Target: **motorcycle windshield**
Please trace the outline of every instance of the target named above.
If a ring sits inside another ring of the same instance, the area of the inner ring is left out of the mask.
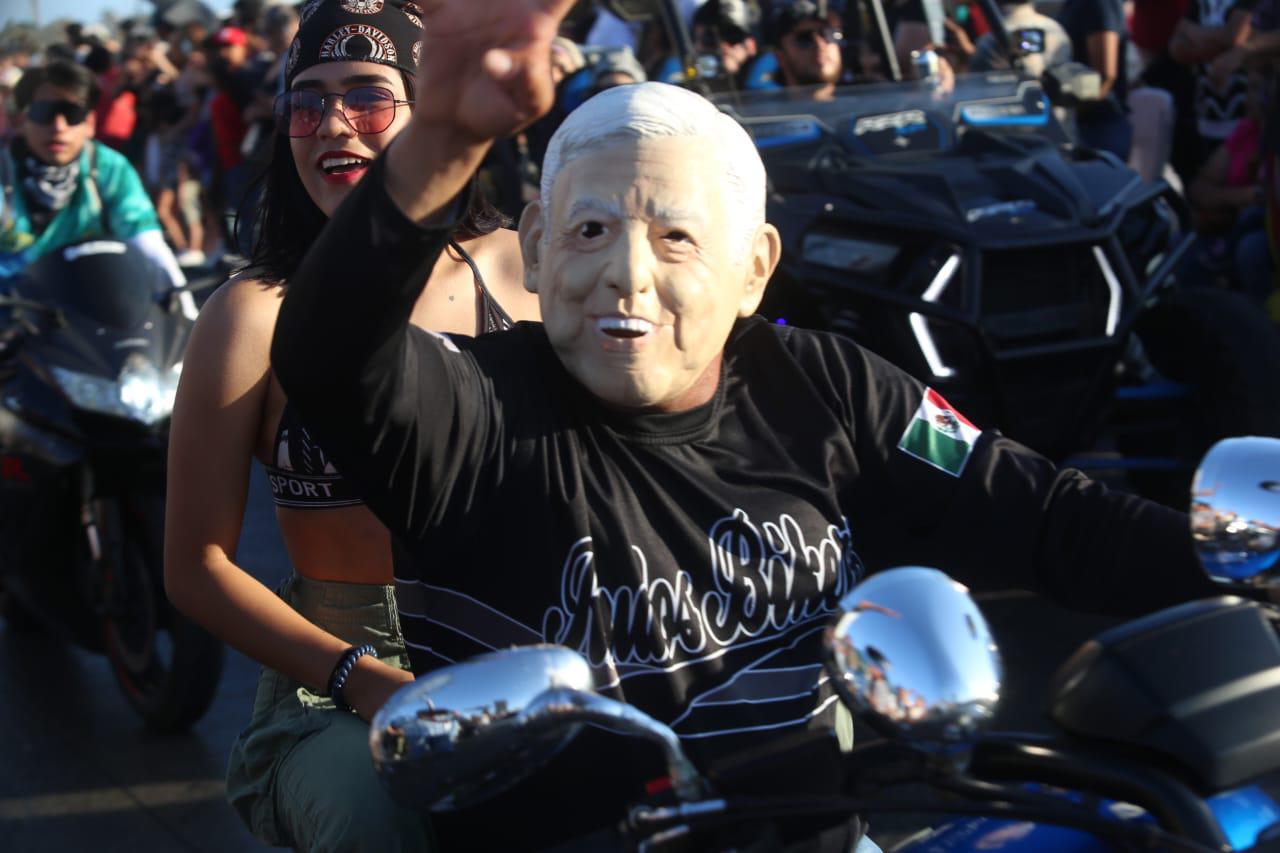
[[[1009,72],[958,75],[950,89],[922,81],[864,84],[839,87],[829,95],[812,88],[775,89],[715,95],[714,102],[746,127],[761,150],[814,142],[824,138],[835,139],[854,156],[877,157],[899,154],[949,150],[968,127],[1004,133],[1043,132],[1053,125],[1052,109],[1039,81]]]
[[[144,323],[155,300],[164,273],[156,267],[136,248],[121,242],[103,240],[74,245],[41,257],[27,268],[18,280],[15,289],[18,295],[87,319],[95,324],[123,331],[135,330]]]

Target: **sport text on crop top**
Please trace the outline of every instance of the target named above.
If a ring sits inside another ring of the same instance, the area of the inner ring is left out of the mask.
[[[265,466],[276,506],[299,509],[337,508],[363,504],[352,482],[344,479],[286,401],[276,432],[272,453],[273,464]],[[476,291],[477,309],[477,334],[505,331],[513,325],[512,319],[487,289],[481,273],[473,258],[454,240],[448,244],[471,270]]]

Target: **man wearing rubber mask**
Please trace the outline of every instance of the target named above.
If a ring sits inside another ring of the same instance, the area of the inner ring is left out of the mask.
[[[821,632],[843,596],[866,572],[903,564],[934,565],[974,586],[1025,586],[1078,606],[1136,611],[1207,593],[1184,515],[1104,488],[966,420],[940,396],[845,338],[778,326],[752,316],[780,254],[778,233],[764,221],[765,171],[745,131],[691,92],[653,83],[610,89],[576,110],[552,138],[540,195],[520,221],[526,286],[538,294],[545,324],[520,324],[502,336],[442,338],[412,329],[408,320],[425,274],[446,244],[472,172],[492,141],[536,118],[551,105],[550,42],[571,0],[442,0],[425,8],[419,106],[410,123],[339,209],[289,285],[274,334],[272,364],[290,400],[397,539],[397,596],[410,655],[417,674],[491,650],[545,642],[578,649],[593,666],[597,688],[671,725],[699,767],[802,729],[838,730],[837,703],[819,665]],[[663,770],[650,746],[590,728],[542,772],[482,805],[433,818],[445,849],[533,849],[613,823]],[[391,692],[358,657],[338,697],[370,717]],[[851,850],[858,829],[851,825],[838,849]]]
[[[95,122],[92,106],[97,100],[97,85],[88,69],[65,60],[58,60],[27,70],[14,90],[18,132],[9,147],[0,153],[0,279],[17,275],[37,258],[84,240],[106,238],[132,243],[166,273],[173,286],[182,286],[186,281],[162,234],[155,210],[134,168],[122,155],[93,141]]]

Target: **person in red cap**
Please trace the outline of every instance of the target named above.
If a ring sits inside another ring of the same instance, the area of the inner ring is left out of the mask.
[[[249,126],[244,113],[253,98],[254,76],[249,66],[249,35],[238,27],[224,26],[209,38],[208,48],[217,91],[210,104],[210,120],[219,175],[214,190],[215,204],[222,210],[234,210],[239,204],[247,178],[241,147]]]

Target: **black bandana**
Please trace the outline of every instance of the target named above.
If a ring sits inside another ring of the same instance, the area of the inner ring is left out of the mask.
[[[421,8],[412,0],[309,0],[301,7],[299,31],[291,45],[285,64],[286,86],[290,86],[297,74],[319,63],[337,61],[366,61],[397,68],[410,74],[415,72],[421,49]]]

